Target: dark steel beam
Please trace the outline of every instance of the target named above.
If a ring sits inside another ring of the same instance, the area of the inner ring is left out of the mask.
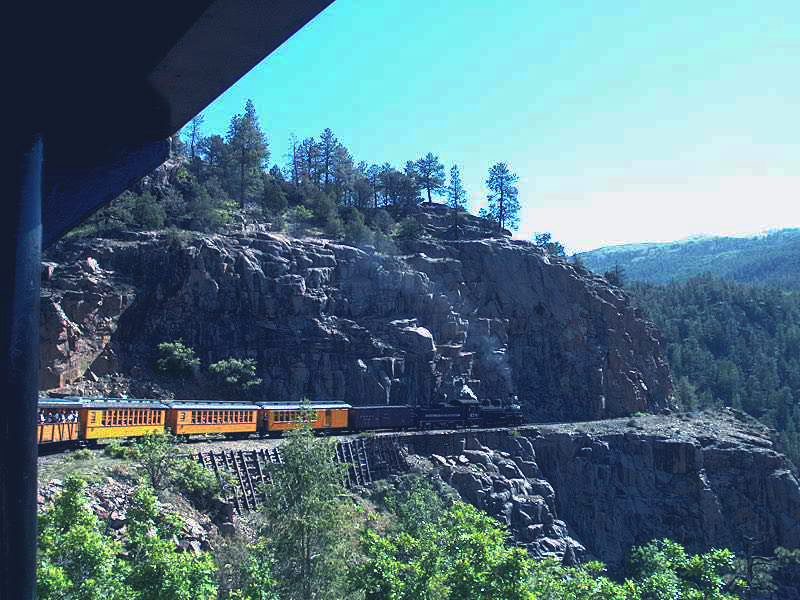
[[[90,166],[76,167],[70,170],[61,170],[49,183],[43,206],[43,247],[46,248],[87,217],[164,162],[169,157],[169,140],[144,143],[136,148],[105,157]]]
[[[41,269],[41,202],[43,150],[41,137],[36,134],[3,141],[9,146],[11,158],[5,166],[3,178],[3,197],[10,199],[4,208],[4,217],[0,222],[0,255],[5,264],[0,273],[2,292],[0,296],[0,379],[4,386],[0,408],[0,594],[24,600],[35,598],[35,576],[37,493],[37,451],[36,430],[39,352],[39,304]]]

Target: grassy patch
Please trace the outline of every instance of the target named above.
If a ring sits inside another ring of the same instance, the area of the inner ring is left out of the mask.
[[[73,474],[78,475],[88,481],[95,481],[108,477],[115,477],[130,469],[130,461],[108,456],[100,451],[85,449],[80,449],[68,453],[52,455],[40,458],[38,462],[38,480],[41,484],[54,479],[63,480],[69,475]],[[92,458],[87,458],[90,453]]]

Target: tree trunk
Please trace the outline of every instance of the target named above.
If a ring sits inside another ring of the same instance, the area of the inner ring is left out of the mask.
[[[244,208],[245,201],[244,194],[244,180],[245,164],[244,149],[242,155],[240,162],[240,204],[241,208]]]

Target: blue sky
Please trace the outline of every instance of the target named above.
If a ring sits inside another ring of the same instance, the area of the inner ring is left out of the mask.
[[[732,0],[653,0],[514,2],[338,0],[207,108],[204,131],[224,133],[229,119],[252,97],[271,145],[272,161],[284,164],[290,133],[306,138],[329,126],[358,160],[399,165],[432,151],[447,165],[459,164],[474,211],[484,202],[486,173],[493,162],[504,161],[520,176],[521,226],[517,236],[527,238],[535,231],[550,231],[572,251],[631,241],[665,241],[703,233],[733,234],[800,224],[800,3],[795,0],[742,1]]]

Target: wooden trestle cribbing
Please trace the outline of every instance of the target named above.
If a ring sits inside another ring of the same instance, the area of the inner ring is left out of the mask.
[[[268,487],[272,482],[271,470],[266,466],[274,464],[284,464],[279,448],[262,448],[255,450],[232,450],[201,452],[194,455],[195,460],[213,472],[217,478],[226,500],[232,503],[236,511],[240,513],[256,510],[258,506],[266,497]],[[369,439],[342,440],[336,445],[335,454],[337,462],[349,465],[342,477],[344,485],[350,489],[371,484],[373,480],[385,477],[389,474],[403,472],[406,468],[399,452],[397,441],[391,438]],[[223,471],[234,477],[235,483],[232,489],[224,477]]]

